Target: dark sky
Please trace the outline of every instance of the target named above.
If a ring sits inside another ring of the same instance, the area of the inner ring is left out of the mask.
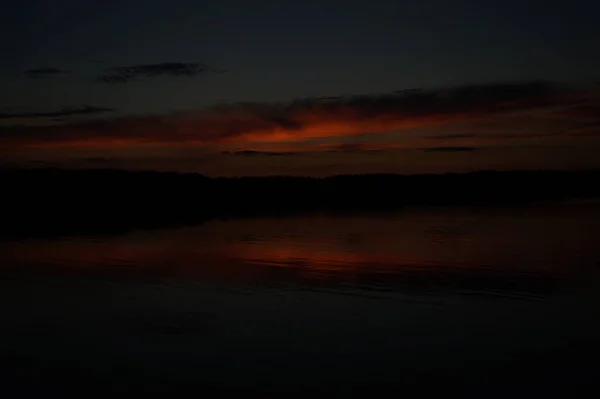
[[[46,162],[85,166],[101,163],[105,166],[190,170],[213,174],[327,173],[464,169],[483,167],[593,167],[598,141],[598,88],[600,65],[600,29],[596,28],[600,5],[595,1],[550,2],[546,1],[338,1],[130,0],[87,2],[66,0],[40,1],[23,0],[0,9],[2,61],[0,68],[0,156],[5,163]],[[422,88],[424,97],[388,97],[395,90]],[[467,100],[456,92],[463,87],[476,92]],[[315,99],[322,96],[343,96],[325,101]],[[290,105],[307,98],[303,103],[290,111]],[[216,104],[227,104],[226,109],[214,110]],[[528,118],[517,114],[528,110]]]

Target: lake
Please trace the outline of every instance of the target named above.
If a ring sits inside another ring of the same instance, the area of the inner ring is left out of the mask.
[[[597,390],[600,327],[598,322],[600,299],[600,203],[592,201],[569,201],[509,207],[454,207],[408,208],[394,213],[318,214],[290,217],[213,220],[196,226],[130,232],[117,235],[6,239],[0,242],[0,388],[9,393],[63,396],[67,393],[169,392],[192,388],[197,393],[211,392],[352,395],[457,392],[478,397],[534,396],[559,397]]]

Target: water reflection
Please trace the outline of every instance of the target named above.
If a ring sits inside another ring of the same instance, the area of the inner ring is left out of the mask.
[[[0,292],[0,358],[0,375],[29,387],[33,378],[46,378],[51,385],[60,380],[68,386],[76,379],[84,387],[104,385],[121,392],[132,386],[154,392],[171,387],[211,387],[268,392],[369,392],[376,388],[416,386],[420,389],[491,384],[484,397],[509,380],[521,386],[534,374],[554,393],[557,381],[593,381],[594,371],[573,357],[600,353],[597,338],[600,332],[595,322],[599,300],[597,238],[600,234],[600,206],[561,205],[505,209],[414,209],[386,215],[323,215],[271,219],[263,218],[213,221],[199,226],[157,231],[141,231],[115,236],[85,236],[0,242],[2,258]]]
[[[590,272],[597,259],[594,242],[600,231],[600,212],[595,208],[581,210],[576,207],[560,206],[552,208],[478,209],[416,209],[382,216],[324,215],[270,219],[251,219],[214,221],[200,226],[150,232],[137,232],[111,237],[68,237],[63,239],[33,240],[0,244],[5,262],[2,273],[60,273],[104,275],[122,278],[163,277],[208,280],[229,284],[262,284],[275,281],[289,286],[318,288],[341,287],[345,289],[403,291],[428,293],[481,294],[534,298],[557,293],[566,287],[571,279]]]

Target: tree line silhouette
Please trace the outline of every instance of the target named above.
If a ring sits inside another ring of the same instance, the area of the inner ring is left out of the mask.
[[[202,175],[169,172],[106,170],[74,170],[48,168],[44,169],[0,169],[3,221],[0,230],[2,236],[114,231],[198,223],[208,219],[253,216],[272,216],[316,212],[372,212],[396,210],[409,206],[470,205],[496,204],[505,205],[534,201],[592,197],[600,196],[600,170],[560,171],[481,171],[477,172],[417,175],[374,174],[360,175],[341,175],[322,178],[284,176],[224,178],[210,178]]]

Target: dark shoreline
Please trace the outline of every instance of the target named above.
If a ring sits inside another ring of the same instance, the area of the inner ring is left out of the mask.
[[[48,168],[44,169],[0,169],[0,181],[3,205],[0,238],[13,238],[85,234],[109,234],[125,232],[136,229],[147,229],[199,224],[207,220],[256,216],[272,217],[320,213],[361,213],[393,211],[415,206],[498,206],[505,207],[542,202],[600,197],[600,170],[558,171],[485,171],[428,175],[394,175],[390,174],[346,175],[318,178],[282,176],[227,178],[210,178],[202,175],[165,172],[145,172],[114,170],[73,170]]]

